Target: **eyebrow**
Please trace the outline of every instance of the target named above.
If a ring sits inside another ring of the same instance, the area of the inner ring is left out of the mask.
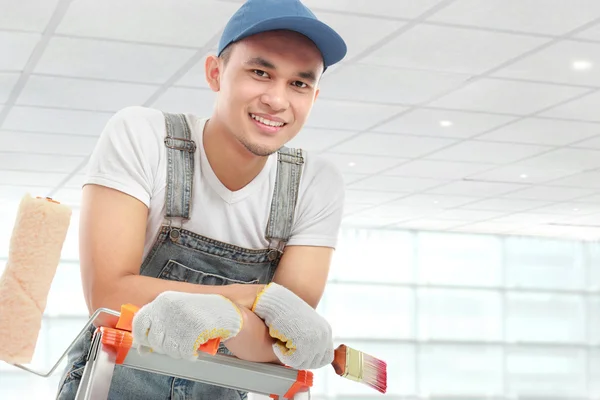
[[[269,69],[276,70],[275,65],[267,60],[261,57],[255,57],[245,62],[246,65],[253,66],[257,66]],[[312,83],[316,82],[316,74],[311,71],[297,72],[297,76]]]

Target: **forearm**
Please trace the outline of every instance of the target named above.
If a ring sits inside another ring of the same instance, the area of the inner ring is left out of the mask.
[[[280,363],[273,350],[273,339],[269,335],[269,330],[262,320],[248,308],[238,305],[243,316],[243,325],[241,330],[236,337],[229,339],[223,344],[237,357],[244,360],[256,362]]]
[[[239,304],[239,299],[236,292],[243,290],[248,291],[243,285],[226,285],[222,286],[204,285],[199,285],[191,283],[167,280],[138,275],[127,275],[118,279],[110,285],[105,284],[100,286],[103,290],[92,291],[88,304],[91,312],[102,307],[120,311],[121,305],[129,303],[141,307],[151,302],[161,293],[167,291],[173,291],[189,293],[210,294],[219,294],[224,296]]]

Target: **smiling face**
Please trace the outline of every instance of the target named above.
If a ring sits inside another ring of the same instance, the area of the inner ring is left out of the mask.
[[[312,41],[300,34],[288,31],[272,31],[251,36],[234,44],[228,49],[225,57],[208,57],[206,63],[207,80],[212,89],[219,93],[213,118],[226,133],[256,156],[266,156],[275,152],[297,135],[308,117],[318,94],[317,84],[323,71],[323,62],[321,54]]]

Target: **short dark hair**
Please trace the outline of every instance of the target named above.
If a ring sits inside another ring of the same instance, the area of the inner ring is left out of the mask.
[[[228,65],[227,64],[230,58],[234,43],[232,43],[230,44],[224,48],[219,56],[223,61],[224,65]]]

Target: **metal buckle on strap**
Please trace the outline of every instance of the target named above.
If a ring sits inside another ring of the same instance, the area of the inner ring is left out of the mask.
[[[286,243],[282,240],[272,239],[269,245],[268,260],[273,261],[278,258],[279,258],[283,255],[283,251]]]
[[[180,138],[165,137],[164,142],[167,147],[173,149],[182,151],[186,151],[191,153],[195,152],[196,148],[196,144],[193,140]]]

